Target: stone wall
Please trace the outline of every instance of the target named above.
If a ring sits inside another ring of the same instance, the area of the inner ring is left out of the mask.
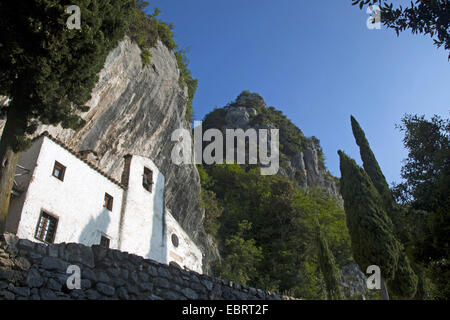
[[[26,300],[30,299],[41,300],[71,300],[76,299],[87,300],[109,299],[126,300],[282,300],[290,299],[276,294],[243,286],[226,281],[145,259],[139,256],[111,249],[106,249],[96,245],[89,247],[79,244],[49,244],[35,243],[25,239],[20,239],[10,234],[4,234],[0,239],[0,300]],[[81,273],[81,289],[68,289],[66,283],[71,273],[66,273],[69,265],[76,265],[80,267]]]

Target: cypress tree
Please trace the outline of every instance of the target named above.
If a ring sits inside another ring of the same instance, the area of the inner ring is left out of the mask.
[[[136,0],[80,0],[75,2],[80,9],[80,28],[69,29],[66,25],[73,14],[65,11],[73,2],[69,0],[39,0],[16,1],[0,1],[0,94],[10,98],[10,104],[0,111],[1,115],[7,117],[0,143],[0,233],[4,231],[16,166],[19,152],[25,149],[31,143],[27,136],[35,131],[39,123],[50,125],[61,125],[65,128],[79,129],[85,123],[78,115],[89,110],[84,104],[90,99],[91,92],[98,80],[98,74],[101,70],[108,54],[122,38],[136,12]]]
[[[342,300],[343,298],[342,292],[340,287],[339,274],[340,272],[335,263],[335,260],[333,254],[329,248],[326,240],[323,236],[322,232],[318,223],[316,225],[316,239],[318,248],[318,256],[319,266],[325,281],[327,291],[329,300]]]
[[[405,253],[401,252],[399,256],[399,260],[397,266],[394,279],[389,282],[389,290],[397,296],[401,298],[412,298],[416,294],[418,283],[418,278],[411,266]]]
[[[356,142],[360,149],[360,153],[364,169],[381,197],[384,209],[393,223],[396,238],[402,240],[406,240],[408,236],[408,230],[406,230],[406,225],[402,221],[402,208],[395,203],[394,198],[390,190],[386,179],[371,148],[363,130],[355,118],[351,115],[351,121],[352,129]],[[403,249],[399,253],[399,264],[395,276],[390,283],[390,288],[393,293],[400,297],[410,298],[415,294],[417,287],[417,277],[413,270]]]
[[[378,163],[374,154],[371,149],[368,141],[366,137],[364,132],[355,118],[351,115],[351,123],[353,134],[355,138],[356,142],[360,149],[360,153],[363,164],[364,169],[370,178],[373,184],[380,195],[383,201],[384,207],[388,214],[392,218],[392,210],[394,206],[394,200],[385,177]]]
[[[386,286],[386,281],[394,278],[399,258],[400,250],[400,244],[394,235],[394,229],[391,221],[387,215],[383,207],[381,198],[368,175],[363,169],[358,166],[354,160],[350,158],[343,152],[339,151],[340,160],[341,182],[341,193],[343,197],[347,224],[351,238],[353,257],[362,270],[366,270],[368,266],[373,265],[379,266],[381,270],[383,292],[387,293]],[[386,293],[384,298],[389,299]]]

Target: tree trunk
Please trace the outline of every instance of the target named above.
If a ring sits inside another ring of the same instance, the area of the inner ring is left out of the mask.
[[[15,118],[12,114],[11,118],[9,113],[0,141],[0,235],[6,231],[6,222],[8,213],[11,194],[13,186],[16,168],[20,154],[15,150],[17,145],[16,136],[17,130],[21,128],[20,123],[23,122]]]
[[[390,300],[389,297],[388,291],[387,289],[386,282],[384,278],[385,277],[381,277],[381,291],[383,300]]]

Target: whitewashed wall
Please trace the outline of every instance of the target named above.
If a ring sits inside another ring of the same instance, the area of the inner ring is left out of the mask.
[[[21,217],[17,233],[18,237],[34,240],[39,217],[42,210],[46,211],[59,219],[55,237],[55,243],[68,242],[75,242],[87,245],[99,244],[102,233],[110,238],[110,248],[118,248],[118,236],[123,192],[122,188],[91,168],[64,148],[55,143],[47,137],[40,137],[43,139],[36,166],[24,200]],[[55,161],[67,167],[66,168],[63,182],[52,175]],[[103,208],[105,192],[109,194],[114,198],[112,211]],[[23,160],[26,155],[21,156]]]
[[[180,267],[186,267],[191,270],[202,273],[202,253],[167,209],[166,211],[166,222],[167,234],[168,254],[168,263],[172,262],[176,262]],[[175,247],[172,242],[172,236],[174,233],[178,239],[178,245],[179,246]]]
[[[16,233],[18,237],[36,241],[35,232],[41,212],[45,211],[59,219],[54,243],[71,242],[88,245],[99,244],[102,234],[110,239],[110,247],[135,254],[167,264],[173,261],[183,267],[202,273],[202,253],[171,214],[164,206],[164,192],[165,178],[150,158],[132,156],[129,169],[128,190],[124,189],[90,167],[84,162],[47,137],[41,137],[25,152],[21,154],[19,165],[31,170],[29,174],[17,179],[21,188],[25,190],[20,197],[13,199],[8,217],[9,231]],[[151,193],[142,186],[144,166],[153,171],[153,183]],[[63,182],[52,175],[55,161],[57,161],[66,167]],[[114,197],[112,211],[103,208],[105,192]],[[172,234],[176,234],[179,240],[178,248],[172,244]]]
[[[167,263],[167,247],[163,231],[164,189],[165,180],[163,175],[156,166],[150,159],[138,156],[133,156],[131,160],[129,178],[129,185],[126,195],[125,206],[122,220],[120,250],[136,254],[163,263]],[[151,192],[147,191],[142,184],[143,178],[144,166],[153,171],[153,183]]]

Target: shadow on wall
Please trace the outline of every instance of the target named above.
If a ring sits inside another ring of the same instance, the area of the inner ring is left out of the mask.
[[[152,235],[150,239],[150,250],[146,257],[147,258],[155,259],[156,257],[160,257],[160,262],[167,263],[167,248],[166,237],[165,214],[165,198],[164,194],[165,188],[163,179],[161,174],[159,174],[155,183],[153,192],[158,193],[157,188],[161,188],[163,185],[161,198],[155,197],[153,203],[153,212],[148,214],[152,214]],[[156,213],[160,211],[161,213],[161,220],[157,219]],[[159,231],[161,231],[161,235],[159,235]]]
[[[109,237],[107,233],[108,227],[111,220],[110,216],[111,212],[107,209],[103,209],[103,210],[95,219],[91,217],[89,222],[83,229],[79,237],[78,242],[87,246],[97,245],[100,244],[101,235],[103,234]]]

